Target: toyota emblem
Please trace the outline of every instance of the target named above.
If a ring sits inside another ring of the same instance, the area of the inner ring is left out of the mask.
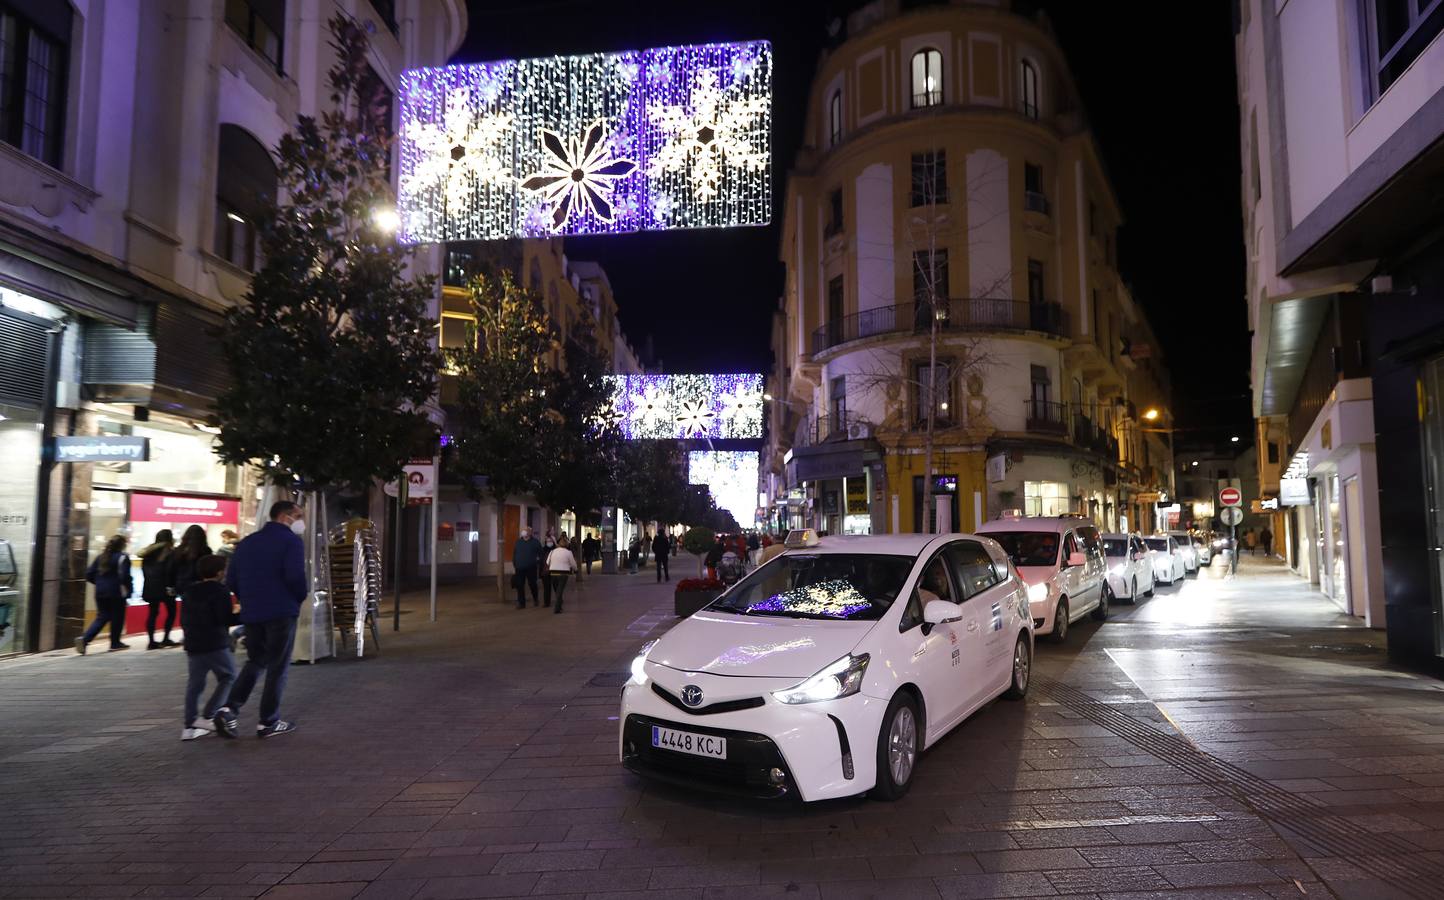
[[[688,684],[683,687],[681,691],[681,697],[682,701],[686,706],[694,708],[701,705],[704,697],[702,689],[698,686],[694,684]]]

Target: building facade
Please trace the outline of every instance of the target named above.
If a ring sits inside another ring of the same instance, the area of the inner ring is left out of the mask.
[[[1258,429],[1261,501],[1280,504],[1273,530],[1291,565],[1349,613],[1386,632],[1390,653],[1401,660],[1437,662],[1443,651],[1444,522],[1439,495],[1444,489],[1444,400],[1436,374],[1444,365],[1444,247],[1436,184],[1444,150],[1444,15],[1431,4],[1374,0],[1240,0],[1235,4],[1250,327],[1253,333],[1252,380]]]
[[[8,0],[0,5],[0,50],[9,101],[0,107],[0,455],[0,569],[14,569],[14,586],[0,591],[0,653],[50,649],[77,635],[93,607],[83,576],[88,559],[114,534],[130,534],[132,546],[148,544],[157,529],[202,524],[216,547],[222,527],[244,532],[256,522],[257,487],[252,473],[220,464],[211,450],[210,407],[227,382],[215,334],[227,309],[242,299],[255,266],[260,198],[277,192],[270,151],[301,115],[318,113],[328,102],[324,78],[333,61],[325,22],[338,11],[354,16],[371,36],[371,70],[392,91],[403,68],[444,63],[466,33],[466,4],[457,0]],[[440,251],[420,252],[417,267],[439,272]]]
[[[1123,219],[1061,52],[1045,20],[1013,14],[1008,3],[935,4],[906,11],[894,0],[878,0],[850,16],[838,43],[823,56],[813,83],[801,150],[787,181],[780,250],[787,277],[774,324],[769,440],[762,481],[772,527],[812,526],[834,534],[971,530],[1008,507],[1031,514],[1086,513],[1107,529],[1150,529],[1172,465],[1161,423],[1170,420],[1168,380],[1156,339],[1116,269],[1117,230]],[[933,490],[924,485],[930,419],[933,445]]]

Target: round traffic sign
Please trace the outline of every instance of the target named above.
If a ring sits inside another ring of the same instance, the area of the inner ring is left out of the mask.
[[[1236,507],[1241,505],[1242,497],[1240,489],[1232,487],[1226,487],[1219,491],[1219,499],[1221,504],[1226,507]]]
[[[1222,509],[1221,516],[1222,521],[1225,525],[1232,526],[1236,526],[1242,521],[1243,515],[1241,510],[1233,507]]]

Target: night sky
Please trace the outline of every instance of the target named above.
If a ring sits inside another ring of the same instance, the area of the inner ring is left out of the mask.
[[[1249,348],[1244,290],[1238,125],[1231,25],[1227,4],[1198,4],[1169,22],[1152,3],[1130,16],[1126,4],[1108,5],[1109,15],[1099,15],[1100,5],[1072,0],[1041,0],[1030,5],[1046,9],[1071,66],[1125,215],[1119,242],[1120,268],[1158,333],[1173,379],[1180,440],[1251,435],[1247,374]],[[771,227],[568,238],[568,256],[602,263],[616,292],[623,328],[639,348],[650,336],[667,372],[764,371],[770,364],[770,318],[782,290],[783,269],[778,259],[779,210]],[[732,0],[726,3],[643,0],[614,4],[583,0],[470,0],[470,29],[456,62],[643,48],[649,46],[763,38],[772,41],[775,61],[774,111],[775,200],[779,203],[801,135],[807,95],[831,19],[858,5],[844,0]],[[1150,28],[1147,33],[1127,31],[1129,22]]]

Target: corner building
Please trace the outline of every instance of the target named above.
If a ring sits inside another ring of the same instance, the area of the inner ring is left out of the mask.
[[[887,533],[973,529],[1005,508],[1030,514],[1085,513],[1106,529],[1152,530],[1172,465],[1165,434],[1151,422],[1170,420],[1168,381],[1156,338],[1116,270],[1117,230],[1123,219],[1061,52],[1045,20],[1014,14],[1007,2],[935,5],[904,11],[901,3],[879,0],[854,13],[818,68],[809,100],[803,146],[787,181],[781,249],[787,279],[774,326],[773,398],[763,482],[773,527],[813,526],[833,533]],[[925,509],[925,422],[934,406],[934,506]],[[930,394],[930,315],[939,320],[935,397]]]

